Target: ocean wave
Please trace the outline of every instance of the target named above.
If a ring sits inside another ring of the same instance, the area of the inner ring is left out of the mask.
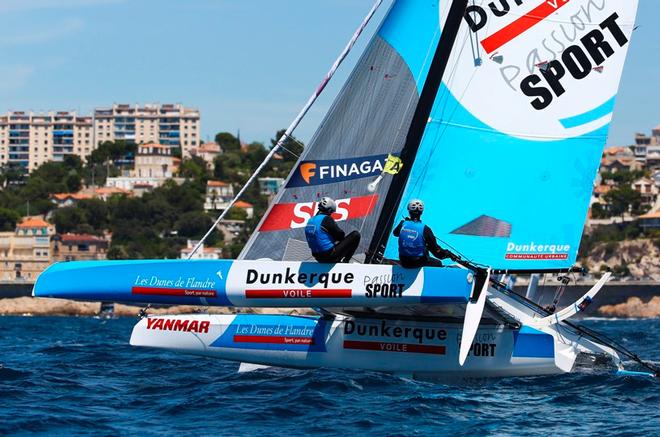
[[[361,433],[367,435],[465,435],[486,434],[505,435],[592,434],[600,432],[655,435],[660,425],[658,379],[632,378],[594,372],[540,377],[438,381],[424,381],[373,372],[325,369],[305,370],[270,368],[238,374],[238,363],[132,347],[127,344],[134,319],[112,320],[100,327],[97,321],[79,318],[44,319],[34,318],[0,318],[0,359],[0,434],[44,433],[49,435],[102,434],[142,435],[147,434],[280,435]],[[658,366],[659,320],[611,320],[589,319],[582,323],[614,338]]]

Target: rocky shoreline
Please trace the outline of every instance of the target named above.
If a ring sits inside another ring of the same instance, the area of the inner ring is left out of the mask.
[[[656,318],[660,317],[660,296],[655,296],[650,301],[645,303],[639,297],[630,297],[627,302],[616,305],[606,305],[599,308],[598,313],[605,317],[638,318]]]
[[[60,299],[24,297],[10,298],[0,299],[0,316],[85,316],[90,317],[100,315],[101,302],[82,302]],[[259,314],[263,313],[276,314],[314,314],[311,310],[283,308],[271,308],[267,309],[257,308],[242,309],[238,312],[235,308],[219,307],[206,307],[182,305],[158,308],[150,308],[147,313],[157,315],[189,314],[203,311],[210,314],[227,314],[246,313]],[[131,306],[119,304],[114,305],[114,315],[120,317],[137,317],[141,308],[137,306]]]
[[[81,302],[59,299],[25,297],[0,299],[0,316],[96,316],[100,314],[101,302]],[[627,302],[615,305],[605,305],[598,308],[597,315],[602,317],[623,318],[660,318],[660,296],[655,296],[648,302],[643,302],[639,297],[630,297]],[[232,308],[220,307],[203,308],[199,306],[173,306],[160,308],[149,308],[149,314],[188,314],[202,311],[211,314],[232,314],[241,313],[264,314],[314,314],[312,310],[283,308],[252,308],[237,310]],[[114,315],[120,317],[137,317],[140,307],[116,304],[114,308]]]

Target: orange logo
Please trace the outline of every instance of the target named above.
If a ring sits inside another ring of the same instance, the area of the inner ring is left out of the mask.
[[[315,175],[316,165],[315,163],[304,163],[300,165],[300,172],[302,177],[308,185],[310,183],[310,179]]]

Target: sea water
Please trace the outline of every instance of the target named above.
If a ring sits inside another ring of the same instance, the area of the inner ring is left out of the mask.
[[[51,435],[276,435],[291,436],[304,434],[327,435],[542,435],[660,435],[660,380],[597,374],[575,374],[544,377],[473,380],[453,383],[416,381],[378,373],[361,371],[269,369],[237,374],[238,364],[212,359],[130,347],[128,341],[135,319],[99,320],[91,318],[0,317],[0,435],[41,433]],[[592,320],[583,323],[614,338],[646,359],[660,362],[660,319],[652,320]]]

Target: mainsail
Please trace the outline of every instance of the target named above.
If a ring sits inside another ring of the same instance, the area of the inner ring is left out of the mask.
[[[601,0],[495,1],[477,0],[470,3],[445,75],[414,162],[409,176],[401,193],[389,193],[398,197],[398,210],[390,212],[380,234],[375,235],[373,246],[382,251],[386,241],[385,258],[397,258],[396,241],[389,233],[393,222],[406,215],[405,203],[414,197],[426,200],[425,222],[432,226],[439,240],[471,261],[501,269],[522,270],[562,269],[571,267],[576,259],[590,198],[609,126],[637,10],[637,0]],[[446,7],[440,7],[439,21],[446,18]],[[404,185],[395,176],[393,187]]]
[[[335,217],[346,231],[359,230],[363,236],[356,258],[363,258],[376,227],[392,177],[386,177],[372,193],[367,186],[382,172],[388,156],[399,154],[403,148],[440,36],[437,2],[419,2],[415,0],[398,0],[393,3],[378,31],[370,42],[319,128],[301,155],[299,161],[241,254],[242,259],[308,260],[312,258],[304,238],[304,227],[308,219],[315,213],[317,200],[326,195],[337,200],[338,210]],[[415,48],[403,56],[402,44]]]

